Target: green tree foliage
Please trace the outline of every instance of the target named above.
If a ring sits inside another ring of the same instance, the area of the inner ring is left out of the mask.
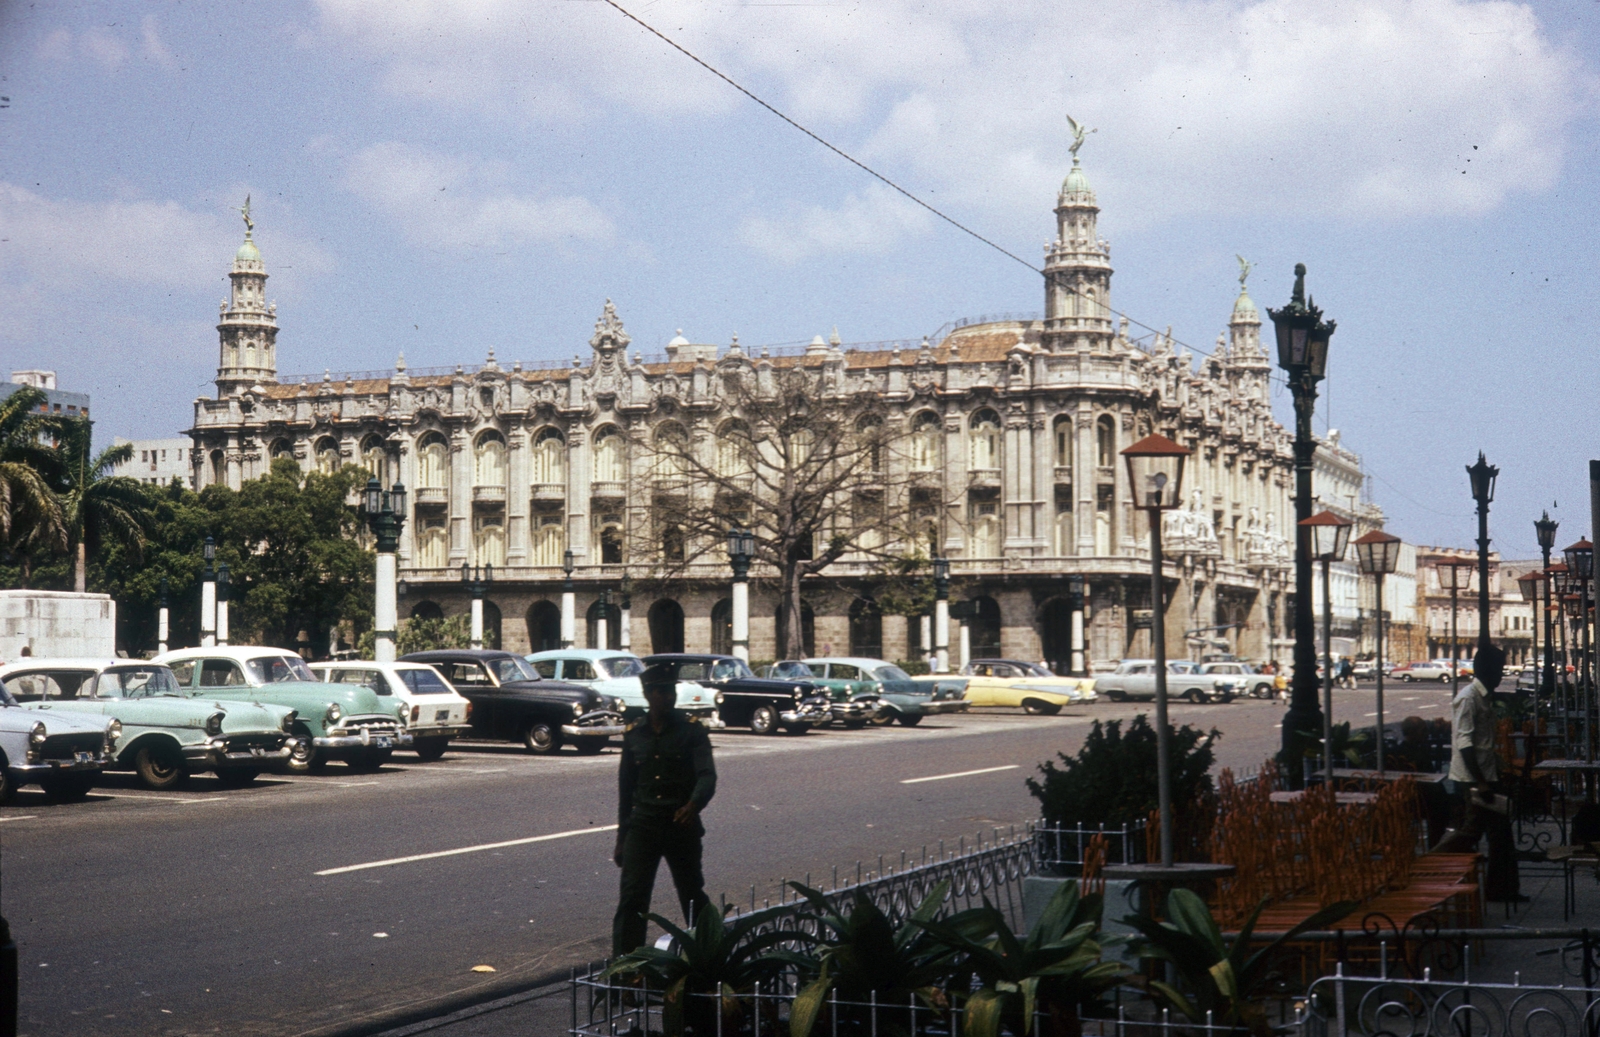
[[[74,590],[82,594],[87,588],[87,554],[100,550],[103,545],[114,542],[127,548],[135,562],[141,562],[146,533],[152,518],[146,494],[137,479],[110,474],[115,466],[131,460],[134,448],[130,442],[113,446],[94,454],[92,444],[92,421],[80,418],[52,422],[58,458],[54,466],[59,473],[58,497],[74,571]]]
[[[465,614],[435,619],[415,618],[401,622],[397,637],[397,655],[403,655],[424,651],[469,648],[471,644],[470,617]],[[362,659],[374,659],[375,635],[371,629],[359,636],[356,651]]]
[[[1058,754],[1061,766],[1047,760],[1039,768],[1043,780],[1027,779],[1029,791],[1040,801],[1047,824],[1117,824],[1145,820],[1158,805],[1157,762],[1157,736],[1143,713],[1135,715],[1124,732],[1121,721],[1096,722],[1076,756]],[[1215,728],[1208,733],[1186,725],[1174,731],[1169,742],[1169,764],[1175,805],[1209,803],[1215,791],[1209,773],[1215,759],[1213,744],[1222,734]]]
[[[32,387],[22,387],[0,401],[0,546],[17,562],[17,579],[6,586],[26,586],[33,555],[66,548],[66,526],[52,480],[60,475],[59,454],[40,439],[47,431],[47,419],[37,413],[37,408],[47,400],[44,393]]]

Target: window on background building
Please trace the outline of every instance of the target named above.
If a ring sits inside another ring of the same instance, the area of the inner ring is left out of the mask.
[[[1113,467],[1116,462],[1116,430],[1115,419],[1110,415],[1103,415],[1096,421],[1096,445],[1097,465],[1102,468]]]
[[[1056,511],[1054,527],[1055,539],[1055,553],[1059,556],[1067,556],[1075,553],[1075,531],[1073,510],[1072,489],[1070,485],[1056,487]]]
[[[419,528],[417,539],[417,556],[416,565],[420,568],[429,568],[442,569],[448,565],[448,540],[445,517],[441,515],[418,516]]]
[[[1073,419],[1069,414],[1057,418],[1054,425],[1054,465],[1059,468],[1069,468],[1073,463]]]
[[[564,436],[558,429],[547,427],[536,433],[533,450],[531,482],[535,485],[564,485],[566,481],[566,445]]]
[[[555,567],[562,565],[566,548],[566,537],[563,514],[553,511],[535,512],[531,519],[531,547],[530,565]]]
[[[293,447],[291,442],[286,439],[278,439],[273,442],[271,449],[271,457],[274,461],[281,458],[286,458],[293,459]],[[179,458],[181,461],[181,450]]]
[[[688,436],[683,427],[675,423],[665,423],[657,429],[653,439],[654,445],[652,468],[655,478],[672,480],[686,476],[689,470],[688,452],[689,448]]]
[[[383,440],[379,436],[373,435],[362,441],[362,462],[371,477],[377,478],[380,484],[386,488],[390,485],[387,450]]]
[[[856,431],[858,446],[863,453],[868,471],[879,472],[883,470],[882,441],[883,436],[882,419],[876,415],[868,414],[860,417],[857,422]]]
[[[341,466],[339,450],[336,442],[330,438],[326,438],[318,442],[316,449],[316,469],[324,475],[330,475],[337,471]]]
[[[984,409],[974,414],[970,422],[969,435],[969,464],[972,469],[990,470],[1001,468],[1001,426],[998,414],[992,410]]]
[[[210,459],[212,472],[212,483],[226,485],[227,478],[225,458],[222,451],[218,450],[212,452]]]
[[[856,494],[852,503],[852,519],[855,529],[856,542],[860,551],[871,553],[881,547],[884,541],[883,533],[885,521],[883,496],[879,493],[870,493],[865,492]]]
[[[624,448],[626,440],[620,430],[614,426],[604,426],[595,433],[592,477],[595,482],[625,482]]]
[[[504,439],[499,432],[490,430],[481,433],[476,440],[474,451],[474,486],[504,487],[507,481],[506,446]]]
[[[600,517],[595,536],[594,555],[605,565],[621,564],[623,560],[623,529],[620,516],[612,515],[605,515]]]
[[[718,434],[716,442],[716,472],[719,478],[733,481],[747,491],[753,479],[752,444],[749,430],[740,422],[734,421],[726,424]]]
[[[661,539],[661,546],[663,559],[668,562],[683,562],[685,558],[686,543],[683,529],[675,524],[668,524],[662,528]]]
[[[935,490],[928,488],[914,488],[911,494],[912,525],[913,535],[917,541],[913,546],[915,550],[921,550],[928,558],[939,554],[939,505]]]
[[[922,411],[913,420],[913,430],[911,444],[911,466],[914,471],[933,471],[938,465],[941,423],[938,415],[930,411]]]
[[[784,437],[787,445],[788,458],[790,466],[797,468],[806,464],[811,457],[815,446],[815,437],[813,431],[807,428],[801,427],[792,430]]]
[[[474,557],[473,561],[475,565],[491,564],[497,567],[505,566],[506,545],[503,515],[497,512],[475,515],[473,542]]]
[[[999,502],[992,499],[980,499],[969,502],[970,544],[967,556],[977,558],[994,558],[1000,555],[1001,534],[999,516]]]
[[[1095,555],[1100,556],[1108,556],[1112,554],[1112,531],[1114,487],[1110,485],[1102,485],[1097,488],[1094,534],[1095,546]]]
[[[417,475],[419,488],[443,489],[447,487],[448,461],[448,448],[443,436],[436,432],[425,435],[418,449]]]

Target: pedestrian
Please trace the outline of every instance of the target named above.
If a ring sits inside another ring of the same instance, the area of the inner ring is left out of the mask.
[[[629,726],[624,735],[619,774],[618,831],[613,861],[621,870],[619,901],[613,921],[612,956],[627,954],[644,944],[654,881],[662,858],[667,862],[686,921],[692,926],[699,911],[709,908],[702,870],[702,841],[705,831],[699,816],[716,791],[716,775],[708,730],[676,709],[677,665],[658,661],[639,674],[649,709],[647,716]]]
[[[1354,683],[1352,678],[1353,666],[1348,656],[1340,659],[1336,669],[1338,686],[1345,688],[1354,688]]]
[[[1500,795],[1500,765],[1495,745],[1496,719],[1488,697],[1503,679],[1505,652],[1491,644],[1483,644],[1474,657],[1474,679],[1459,691],[1452,703],[1451,761],[1448,776],[1453,792],[1462,802],[1464,817],[1462,828],[1439,844],[1447,852],[1475,852],[1481,838],[1488,837],[1488,857],[1485,881],[1485,900],[1501,902],[1526,902],[1529,898],[1520,893],[1520,882],[1506,796]]]

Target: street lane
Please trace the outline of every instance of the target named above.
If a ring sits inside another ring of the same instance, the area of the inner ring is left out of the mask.
[[[427,765],[404,753],[377,775],[350,775],[337,765],[321,776],[263,779],[258,787],[221,794],[211,779],[197,776],[188,790],[156,794],[137,789],[130,775],[112,774],[89,803],[57,806],[28,790],[3,810],[3,905],[22,952],[24,1034],[307,1034],[486,983],[539,973],[605,954],[616,883],[608,826],[615,825],[615,749],[597,757],[532,758],[510,746],[476,742]],[[1022,780],[1056,752],[1075,752],[1094,718],[1128,717],[1148,705],[1100,705],[1045,718],[998,711],[932,719],[917,727],[762,738],[733,730],[715,733],[720,791],[706,814],[708,890],[744,905],[773,898],[784,879],[827,883],[908,853],[912,859],[1038,815]],[[1272,702],[1239,701],[1229,705],[1173,706],[1173,722],[1220,727],[1219,760],[1230,767],[1255,767],[1277,747],[1282,706]],[[666,875],[657,886],[656,910],[676,911]],[[405,863],[355,870],[351,866],[404,859]]]

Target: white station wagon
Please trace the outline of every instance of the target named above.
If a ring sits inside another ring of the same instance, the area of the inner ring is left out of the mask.
[[[438,760],[444,753],[451,738],[469,735],[472,705],[431,665],[407,662],[341,661],[311,664],[310,668],[323,682],[365,686],[380,695],[394,695],[408,707],[408,729],[413,738],[412,747],[422,761]]]

